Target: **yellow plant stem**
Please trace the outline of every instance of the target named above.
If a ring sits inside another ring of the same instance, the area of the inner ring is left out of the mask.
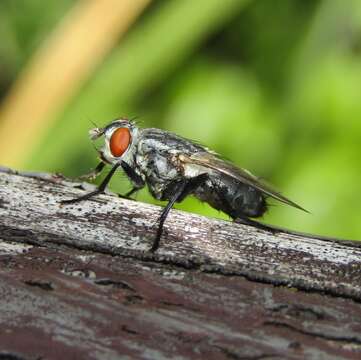
[[[21,166],[25,155],[32,149],[40,137],[45,134],[55,116],[76,93],[95,68],[113,47],[151,0],[81,0],[72,9],[33,57],[27,66],[20,75],[0,108],[0,164],[15,167]]]

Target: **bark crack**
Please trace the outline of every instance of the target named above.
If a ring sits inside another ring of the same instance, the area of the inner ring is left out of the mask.
[[[323,339],[328,341],[341,342],[350,344],[361,345],[361,339],[355,336],[347,336],[330,334],[322,333],[317,331],[313,331],[301,329],[295,326],[288,323],[279,321],[272,320],[263,322],[263,326],[271,326],[280,328],[284,328],[304,335],[318,338]]]

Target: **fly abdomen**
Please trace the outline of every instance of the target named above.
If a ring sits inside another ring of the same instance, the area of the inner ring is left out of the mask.
[[[226,213],[234,219],[238,218],[251,217],[255,218],[262,216],[267,209],[267,206],[265,198],[261,192],[249,186],[229,177],[211,175],[208,181],[196,191],[194,195],[199,199],[206,202],[213,207]]]
[[[247,185],[242,184],[238,184],[237,188],[235,189],[234,196],[231,197],[231,206],[233,209],[233,213],[232,217],[237,218],[246,216],[255,218],[263,215],[267,209],[265,197],[262,193],[255,189]]]

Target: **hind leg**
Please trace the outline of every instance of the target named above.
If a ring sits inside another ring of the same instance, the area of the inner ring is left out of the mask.
[[[246,225],[252,226],[258,229],[273,233],[271,234],[274,234],[282,230],[276,228],[271,225],[268,225],[251,219],[246,217],[238,217],[233,219],[233,222],[241,224]]]

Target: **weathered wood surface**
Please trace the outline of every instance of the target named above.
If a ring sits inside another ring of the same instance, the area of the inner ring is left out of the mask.
[[[130,358],[155,359],[324,359],[359,359],[361,355],[361,248],[358,242],[327,241],[283,234],[273,235],[254,228],[171,210],[160,249],[154,255],[147,251],[155,234],[155,224],[160,213],[159,207],[121,199],[111,195],[102,195],[81,204],[60,206],[58,201],[84,193],[85,184],[73,183],[53,175],[17,174],[4,168],[0,173],[0,325],[0,359],[107,359]]]

